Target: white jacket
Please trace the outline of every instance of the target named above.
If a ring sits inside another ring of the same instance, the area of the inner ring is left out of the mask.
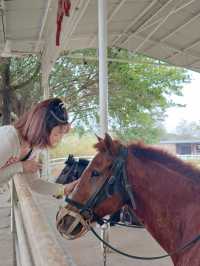
[[[0,127],[0,186],[9,181],[15,174],[22,173],[23,169],[22,162],[18,162],[10,164],[11,165],[6,165],[10,158],[15,157],[19,158],[20,154],[20,143],[18,135],[16,130],[14,126],[10,125],[6,126],[4,126]],[[37,178],[40,176],[36,174],[35,175],[31,175],[28,179],[29,184],[34,191],[45,195],[49,195],[62,196],[64,195],[64,186],[60,184],[56,184]],[[33,156],[35,156],[35,153],[39,152],[41,150],[37,150],[31,155],[29,159]]]
[[[20,155],[20,143],[16,129],[11,125],[7,125],[9,126],[4,126],[0,127],[0,185],[6,182],[8,182],[11,177],[15,174],[23,172],[23,167],[21,162],[17,162],[6,166],[6,164],[10,158],[15,157],[19,157]]]

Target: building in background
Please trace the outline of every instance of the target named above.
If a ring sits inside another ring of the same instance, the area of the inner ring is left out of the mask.
[[[160,141],[160,143],[158,146],[167,150],[170,152],[171,152],[178,155],[200,155],[200,140],[172,140],[168,141]]]

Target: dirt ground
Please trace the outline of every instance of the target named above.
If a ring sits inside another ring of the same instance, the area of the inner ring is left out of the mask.
[[[63,205],[63,201],[54,199],[47,197],[35,194],[36,200],[41,209],[45,219],[52,229],[55,236],[61,247],[64,251],[66,255],[67,260],[69,261],[69,265],[86,266],[103,266],[103,254],[100,245],[99,241],[90,232],[81,238],[76,240],[67,240],[62,238],[57,231],[55,227],[55,216],[58,209],[59,205]],[[111,243],[118,248],[126,252],[139,256],[157,256],[165,253],[159,246],[153,238],[147,233],[145,229],[126,228],[118,226],[115,226],[111,228],[109,235]],[[112,252],[107,255],[106,265],[109,266],[155,266],[171,266],[173,265],[170,259],[164,259],[157,261],[138,261],[130,259],[118,254]],[[100,229],[95,228],[99,233]]]

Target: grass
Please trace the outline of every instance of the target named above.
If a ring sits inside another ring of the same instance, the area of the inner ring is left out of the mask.
[[[55,148],[50,150],[50,157],[53,158],[66,158],[69,154],[73,154],[73,155],[78,157],[85,156],[90,156],[95,155],[96,151],[93,147],[93,146],[97,141],[95,135],[91,134],[84,134],[81,138],[78,134],[72,133],[70,133],[65,136],[59,145]],[[200,168],[200,161],[198,160],[191,160],[190,163]]]
[[[93,146],[97,141],[96,137],[93,135],[86,134],[81,137],[77,134],[69,134],[64,137],[59,145],[57,145],[57,147],[50,150],[50,157],[53,158],[67,157],[69,155],[67,154],[72,154],[76,156],[84,156],[82,155],[89,156],[94,155],[96,152]]]

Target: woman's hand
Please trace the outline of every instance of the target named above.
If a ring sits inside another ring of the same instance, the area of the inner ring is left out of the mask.
[[[38,171],[41,167],[41,165],[37,162],[34,160],[27,160],[22,162],[23,168],[23,172],[26,173],[34,173]]]
[[[79,180],[80,179],[76,180],[66,185],[65,184],[64,191],[64,195],[67,196],[72,192],[77,184],[78,184]]]

